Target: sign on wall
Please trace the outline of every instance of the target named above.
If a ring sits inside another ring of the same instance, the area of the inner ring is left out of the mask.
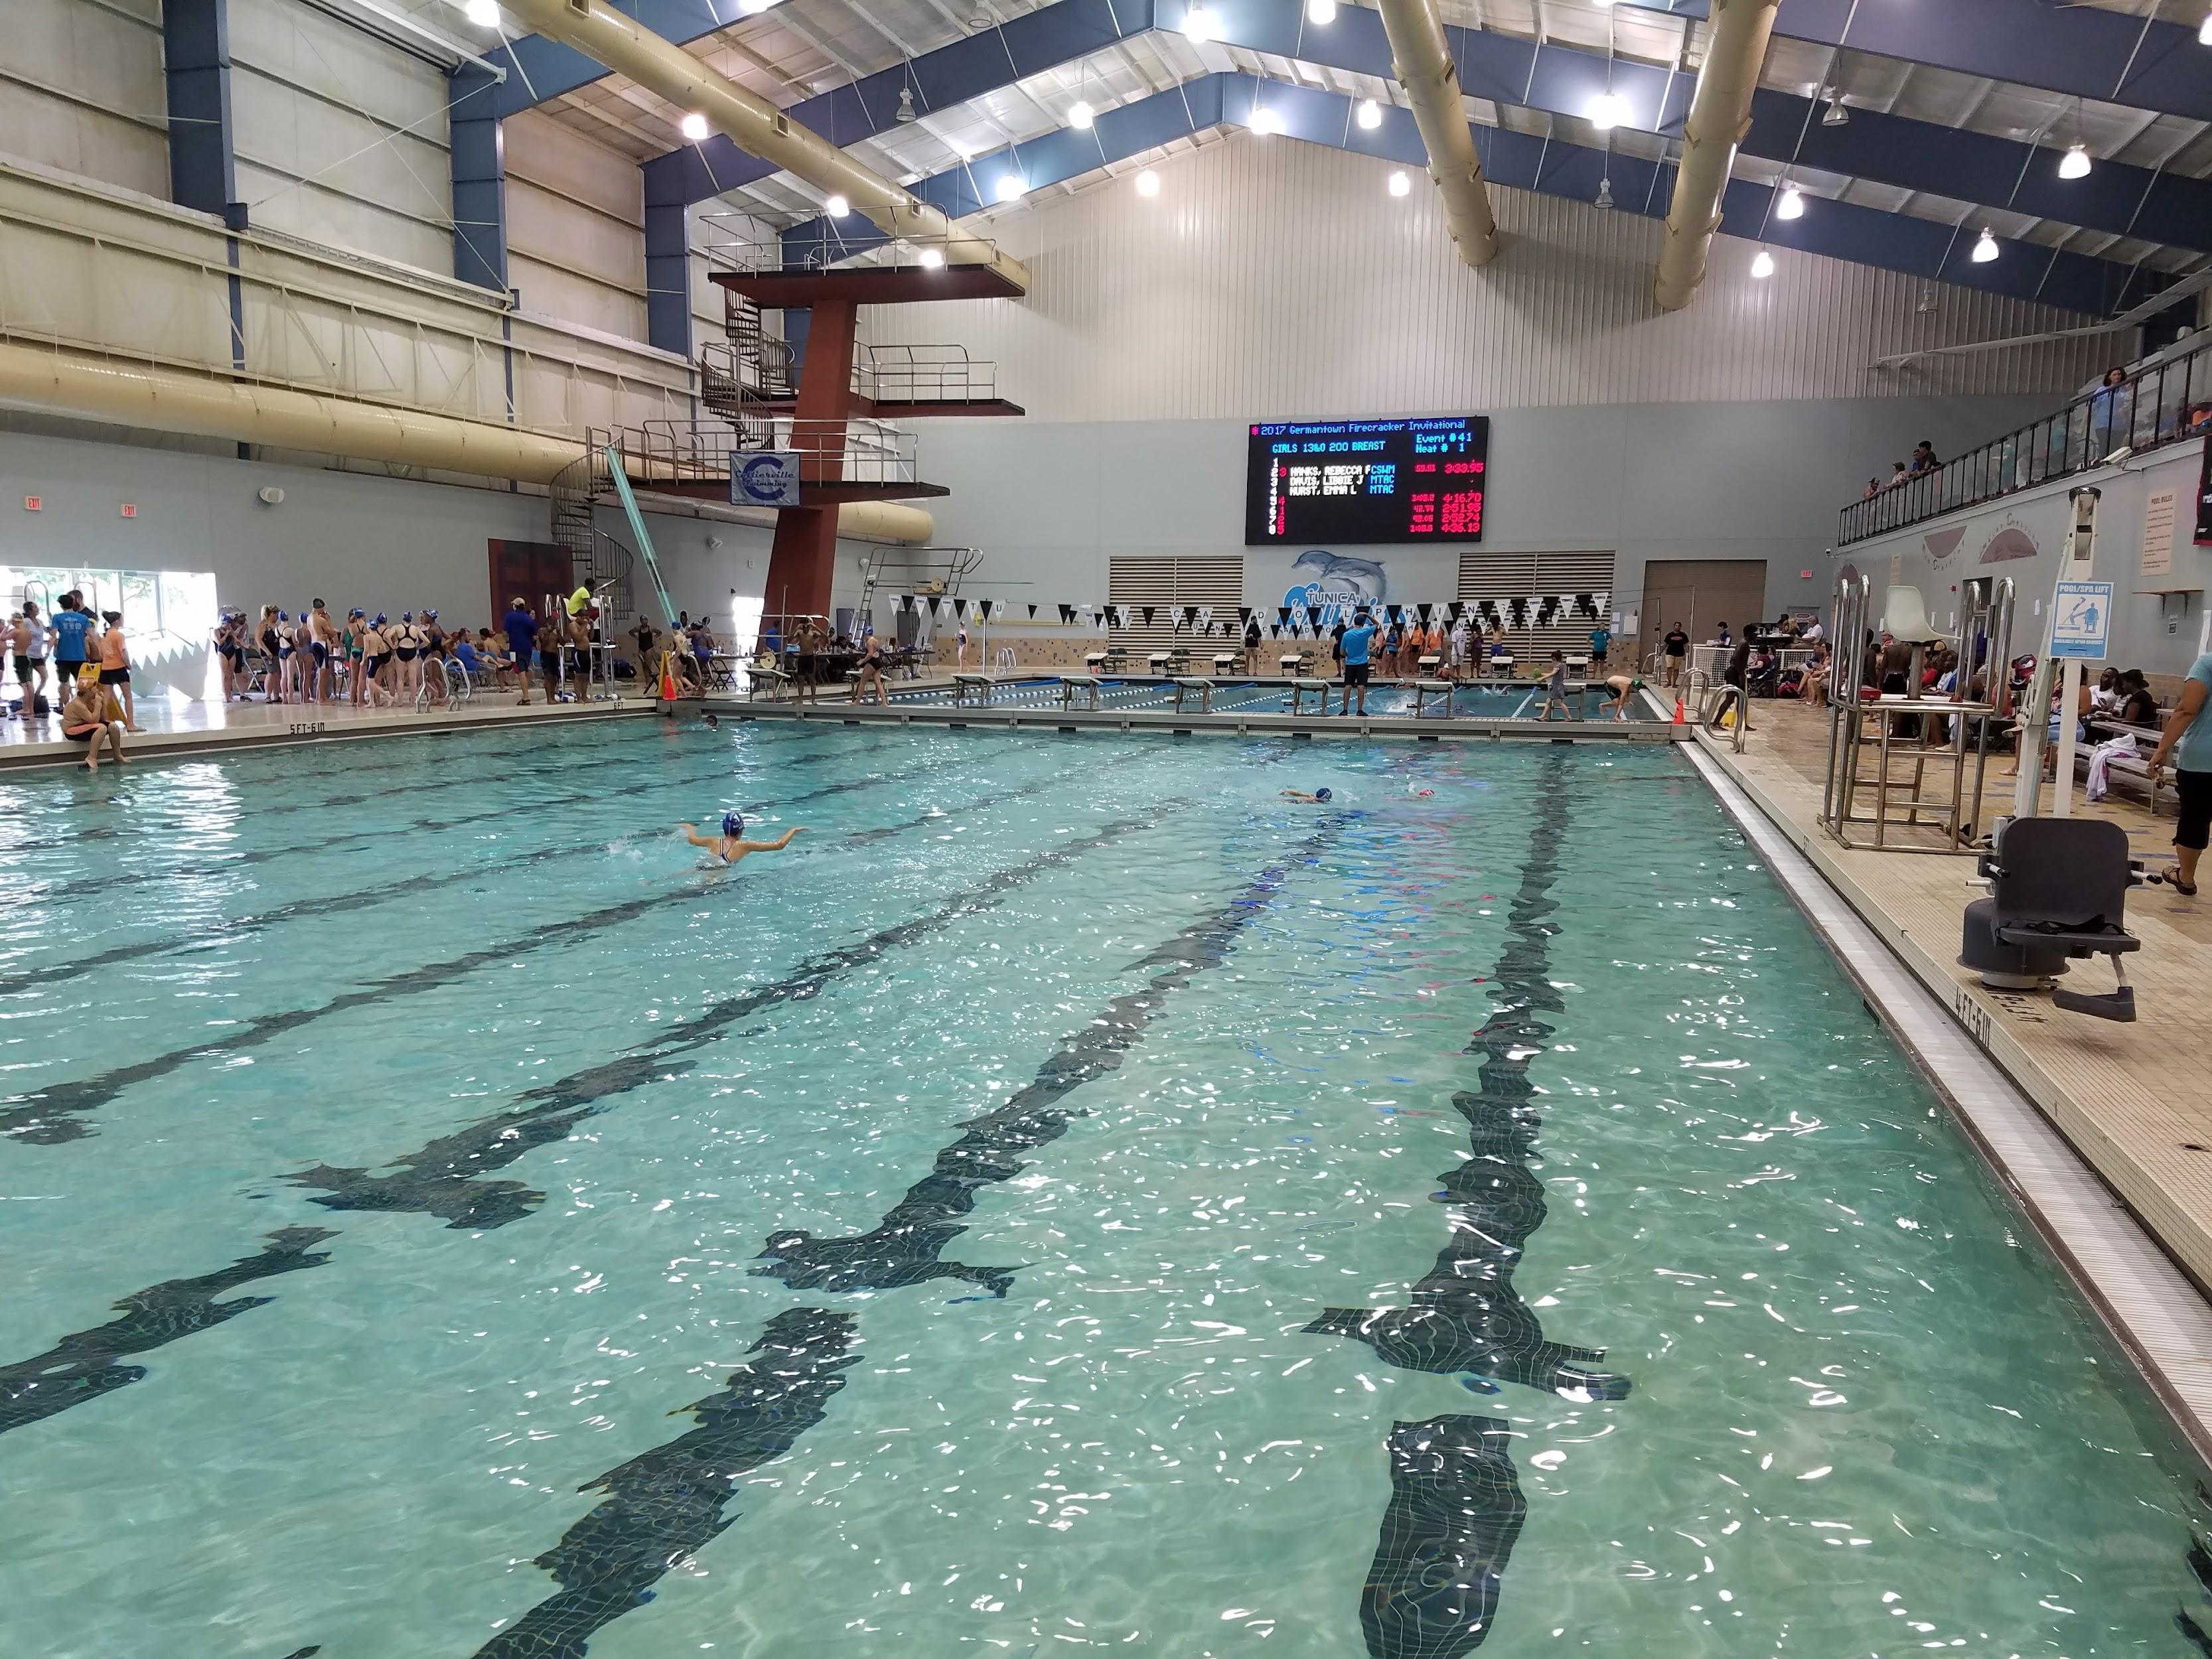
[[[2172,488],[2151,494],[2147,497],[2145,526],[2139,573],[2145,577],[2165,576],[2171,574],[2178,500],[2178,492]]]
[[[731,498],[732,505],[773,507],[799,506],[799,457],[795,452],[769,452],[750,453],[732,458]]]
[[[2194,540],[2197,545],[2212,545],[2212,439],[2207,439],[2197,495]]]

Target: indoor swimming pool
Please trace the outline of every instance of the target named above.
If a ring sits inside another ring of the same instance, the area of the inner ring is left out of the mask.
[[[0,1607],[8,1652],[46,1659],[454,1659],[1157,1655],[1431,1659],[1462,1654],[2185,1656],[2192,1533],[2212,1523],[2198,1470],[2133,1371],[1685,759],[1658,745],[1279,742],[626,720],[286,750],[12,783],[0,834]],[[736,808],[792,848],[708,871],[672,828]]]

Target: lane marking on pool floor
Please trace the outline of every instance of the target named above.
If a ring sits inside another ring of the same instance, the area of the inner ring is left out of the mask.
[[[2021,1204],[2038,1232],[2120,1342],[2201,1456],[2212,1462],[2212,1420],[2204,1410],[2208,1386],[2212,1384],[2212,1305],[2002,1067],[1972,1040],[1950,1012],[1717,763],[1694,744],[1681,747],[1733,819]]]
[[[535,1107],[490,1115],[380,1166],[408,1171],[387,1177],[324,1166],[288,1178],[301,1186],[321,1184],[329,1196],[313,1200],[326,1207],[447,1216],[449,1228],[492,1230],[533,1212],[544,1195],[516,1182],[475,1179],[568,1133],[576,1122],[603,1112],[614,1097],[673,1074],[667,1062],[673,1054],[717,1039],[726,1028],[771,1005],[812,997],[845,971],[995,905],[999,897],[1045,871],[1116,841],[1121,830],[1142,826],[1130,819],[1079,841],[1062,843],[1024,866],[1012,866],[922,915],[807,960],[782,978],[714,1005],[623,1059],[583,1069],[524,1095]],[[0,1433],[41,1420],[144,1378],[145,1368],[116,1364],[269,1303],[269,1297],[216,1303],[214,1295],[251,1279],[321,1265],[331,1258],[307,1248],[339,1235],[325,1230],[291,1226],[270,1234],[264,1250],[212,1273],[167,1280],[130,1293],[110,1305],[125,1317],[64,1336],[44,1354],[0,1365]],[[973,803],[970,810],[1034,793],[1052,781],[1048,778]],[[929,813],[902,828],[942,823],[949,814]]]
[[[790,1449],[804,1430],[822,1420],[828,1396],[842,1386],[842,1370],[860,1360],[855,1316],[813,1306],[780,1312],[749,1352],[768,1351],[774,1362],[733,1371],[720,1394],[684,1407],[700,1425],[588,1481],[578,1490],[608,1494],[535,1561],[562,1587],[488,1638],[471,1659],[542,1659],[546,1654],[583,1655],[596,1631],[647,1601],[659,1579],[736,1521],[722,1513],[744,1472]],[[1059,1139],[1077,1114],[1058,1103],[1069,1093],[1117,1068],[1175,992],[1225,960],[1242,930],[1266,909],[1294,865],[1316,863],[1342,832],[1341,816],[1334,817],[1281,861],[1265,869],[1229,900],[1130,966],[1130,971],[1164,964],[1139,990],[1124,994],[1046,1057],[1029,1085],[998,1109],[958,1126],[967,1133],[938,1155],[931,1172],[864,1234],[817,1242],[801,1231],[773,1234],[761,1256],[779,1265],[755,1270],[797,1288],[837,1292],[904,1288],[945,1277],[979,1284],[1002,1297],[1016,1268],[981,1268],[939,1261],[940,1251],[963,1231],[976,1190],[1021,1174],[1020,1154]]]

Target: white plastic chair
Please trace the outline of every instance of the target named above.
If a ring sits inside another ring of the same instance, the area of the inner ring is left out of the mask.
[[[1946,637],[1930,625],[1921,591],[1915,586],[1896,585],[1887,590],[1882,629],[1897,640],[1908,644],[1924,645]]]

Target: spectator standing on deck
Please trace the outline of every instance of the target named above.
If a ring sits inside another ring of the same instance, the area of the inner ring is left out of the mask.
[[[120,611],[104,612],[106,629],[100,640],[100,684],[120,695],[127,731],[136,733],[143,730],[136,724],[134,695],[131,688],[128,648]]]
[[[2212,694],[2212,652],[2196,659],[2148,766],[2154,781],[2171,757],[2176,769],[2178,817],[2174,842],[2177,867],[2172,884],[2183,896],[2195,896],[2197,863],[2212,832],[2212,718],[2204,714],[2208,696]]]
[[[1259,672],[1259,658],[1262,637],[1256,615],[1249,615],[1245,621],[1243,634],[1243,647],[1245,659],[1245,670],[1248,675],[1256,675]]]
[[[1359,714],[1365,715],[1365,696],[1371,671],[1370,647],[1376,631],[1369,614],[1364,610],[1356,614],[1352,625],[1340,632],[1335,647],[1343,665],[1342,701],[1340,714],[1350,714],[1356,687]]]
[[[1663,684],[1672,687],[1680,684],[1690,637],[1680,623],[1677,622],[1662,639],[1662,651],[1664,660]]]
[[[518,596],[511,603],[510,608],[502,621],[509,650],[521,680],[520,707],[530,703],[530,673],[533,653],[537,649],[538,622]]]
[[[1592,629],[1589,636],[1591,665],[1594,678],[1607,678],[1603,672],[1606,666],[1612,636],[1608,627],[1601,619]]]
[[[54,641],[53,663],[58,692],[72,693],[88,653],[89,632],[93,618],[83,608],[81,592],[74,589],[62,595],[60,607],[52,621]]]
[[[1573,718],[1566,700],[1568,672],[1563,653],[1556,650],[1551,653],[1550,665],[1544,684],[1545,698],[1541,718],[1547,722],[1553,716],[1553,710],[1555,705],[1562,720]]]

